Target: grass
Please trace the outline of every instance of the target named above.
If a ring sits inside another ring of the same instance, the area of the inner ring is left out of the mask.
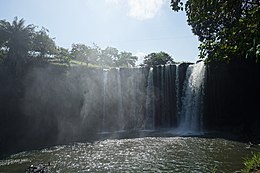
[[[218,171],[217,166],[217,165],[215,165],[211,173],[217,173],[217,169]]]
[[[109,69],[112,68],[108,66],[104,66],[88,63],[88,64],[84,62],[76,60],[73,60],[75,59],[69,61],[69,63],[64,62],[59,60],[60,59],[53,59],[48,62],[51,62],[53,64],[59,65],[63,65],[76,66],[83,66],[91,68],[105,68]]]
[[[253,153],[252,157],[250,158],[246,157],[248,158],[245,158],[244,162],[245,168],[244,167],[241,171],[243,172],[241,173],[250,173],[260,169],[260,152],[256,153]]]

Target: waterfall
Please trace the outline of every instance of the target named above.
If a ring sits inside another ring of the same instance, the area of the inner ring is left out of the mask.
[[[119,68],[107,70],[103,70],[103,84],[101,92],[101,103],[103,107],[101,111],[102,115],[101,126],[101,132],[111,132],[138,129],[153,130],[156,128],[170,128],[177,127],[177,134],[191,134],[201,132],[202,128],[203,97],[204,87],[205,67],[203,61],[197,64],[169,65],[146,68],[126,69],[128,68]]]
[[[147,88],[146,103],[146,109],[145,124],[145,129],[154,129],[154,125],[155,111],[154,89],[153,74],[153,68],[151,67],[148,74],[147,84]]]
[[[175,95],[176,99],[176,110],[177,124],[181,123],[180,122],[180,93],[179,89],[180,91],[179,86],[179,65],[176,65],[176,71],[175,76],[176,74],[175,83],[175,89],[176,97]]]
[[[174,93],[172,89],[171,90],[171,86],[175,84],[174,79],[174,73],[172,73],[174,69],[172,65],[166,65],[165,68],[165,77],[164,94],[164,115],[165,113],[164,120],[164,126],[167,128],[172,127],[174,123],[174,111],[176,108],[176,106],[174,106]]]
[[[137,119],[138,121],[137,107],[136,103],[138,103],[137,99],[138,95],[136,94],[140,93],[138,91],[138,82],[141,82],[138,80],[141,80],[137,77],[139,76],[138,74],[138,70],[136,70],[135,72],[134,70],[134,75],[135,77],[133,83],[133,88],[134,92],[133,97],[133,101],[132,105],[133,113],[132,112],[134,119],[134,123],[137,125],[133,128],[135,129],[138,127],[138,123]]]
[[[165,78],[165,74],[167,74],[163,72],[165,72],[165,66],[161,66],[161,70],[160,74],[162,75],[160,75],[161,81],[161,95],[160,93],[161,105],[162,105],[161,108],[161,115],[159,116],[163,117],[161,119],[162,122],[160,123],[164,126],[165,125],[166,115],[166,109],[165,111],[166,107],[165,109],[166,104],[165,99],[166,101],[165,95],[166,97],[165,92],[166,91],[165,86],[167,85]]]
[[[103,132],[107,131],[106,124],[107,124],[106,121],[107,117],[106,113],[107,115],[106,104],[108,103],[106,103],[107,83],[108,75],[108,71],[109,70],[105,69],[103,71],[103,108],[102,123],[102,127],[101,131]]]
[[[182,107],[180,111],[180,119],[179,130],[180,130],[185,133],[196,133],[201,132],[202,128],[202,110],[204,82],[205,72],[205,66],[203,62],[199,62],[201,63],[191,65],[187,68],[185,81],[184,82],[183,91],[183,95],[181,99],[182,105]]]
[[[124,116],[123,103],[122,94],[121,79],[120,72],[120,68],[117,68],[117,81],[118,97],[118,121],[117,119],[119,126],[119,130],[124,130],[124,122],[125,124]]]
[[[134,82],[132,87],[133,89],[133,95],[131,103],[133,118],[132,125],[133,123],[132,129],[139,130],[137,129],[142,129],[144,128],[144,124],[146,105],[146,100],[147,88],[145,88],[146,85],[144,81],[146,81],[147,77],[146,73],[145,72],[145,68],[135,68],[134,70],[133,68],[134,78]]]
[[[137,69],[133,69],[134,76],[133,80],[133,84],[132,88],[133,94],[132,100],[130,104],[131,104],[132,114],[132,124],[134,124],[134,128],[133,126],[132,129],[140,129],[142,126],[142,118],[143,116],[141,112],[141,109],[143,105],[139,103],[141,102],[140,99],[142,99],[143,93],[143,92],[141,89],[141,87],[144,82],[143,83],[144,78],[143,76],[142,69],[140,68],[135,68]]]

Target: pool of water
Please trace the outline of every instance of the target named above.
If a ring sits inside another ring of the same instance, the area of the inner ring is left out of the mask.
[[[18,153],[0,161],[0,173],[22,173],[31,165],[45,164],[49,163],[51,171],[57,173],[110,172],[165,172],[186,173],[190,172],[195,173],[208,173],[212,172],[214,168],[223,173],[232,172],[239,170],[243,167],[243,158],[251,155],[251,152],[259,152],[259,147],[252,147],[248,148],[247,144],[238,142],[230,141],[218,138],[214,139],[195,137],[142,137],[144,138],[122,139],[108,139],[91,143],[77,143],[66,145],[56,146],[44,149]]]

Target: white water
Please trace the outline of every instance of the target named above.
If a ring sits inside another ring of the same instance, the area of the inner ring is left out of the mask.
[[[132,114],[132,124],[134,124],[134,128],[133,126],[132,129],[141,129],[143,125],[143,118],[144,116],[141,110],[142,110],[143,105],[139,105],[140,101],[144,95],[146,93],[143,93],[142,89],[141,89],[144,84],[144,82],[145,78],[141,68],[140,68],[133,70],[134,75],[132,88],[133,96],[133,101],[130,102],[131,106]]]
[[[149,130],[154,129],[154,125],[155,109],[155,105],[154,94],[154,90],[153,73],[153,68],[151,67],[149,71],[147,84],[147,88],[146,103],[146,110],[145,125],[145,129]]]
[[[104,69],[103,78],[103,109],[102,122],[102,126],[101,131],[103,132],[107,131],[106,126],[106,117],[107,119],[106,111],[107,113],[106,108],[106,96],[107,84],[108,74],[108,70],[106,69]]]
[[[119,130],[124,130],[124,124],[125,126],[124,122],[125,124],[124,116],[123,103],[122,94],[121,81],[120,72],[120,68],[117,68],[117,81],[118,97],[118,121],[117,119],[119,126]]]
[[[205,66],[203,62],[199,62],[201,63],[191,65],[187,68],[185,82],[184,80],[183,95],[181,99],[182,105],[182,107],[180,113],[180,123],[178,129],[179,132],[186,134],[191,134],[202,133],[202,109],[204,84],[205,70]]]
[[[161,87],[162,91],[161,92],[161,99],[162,105],[161,116],[162,122],[164,125],[166,118],[166,97],[165,99],[166,95],[165,92],[167,92],[166,89],[167,86],[165,85],[168,85],[167,80],[165,80],[166,77],[165,76],[167,73],[164,66],[161,66],[161,71],[160,75],[161,73],[160,79],[161,77]]]
[[[99,130],[102,134],[106,134],[112,132],[122,132],[126,130],[133,129],[145,129],[145,122],[151,122],[152,120],[150,119],[146,121],[144,117],[144,113],[146,108],[146,98],[147,90],[143,88],[145,87],[145,81],[149,77],[144,74],[142,69],[123,69],[117,68],[108,70],[104,69],[102,77],[102,89],[100,93],[98,93],[102,95],[102,104],[101,111],[102,115],[101,124],[101,129]],[[153,88],[153,82],[149,83],[150,88]],[[153,93],[149,95],[153,97]]]
[[[180,107],[179,109],[180,104],[180,100],[179,97],[180,99],[179,84],[179,65],[176,65],[176,74],[175,83],[176,99],[176,110],[177,124],[181,123],[180,122]]]
[[[172,74],[169,66],[165,66],[158,68],[155,80],[158,83],[154,84],[154,69],[150,68],[146,77],[144,77],[142,72],[138,70],[129,70],[129,72],[122,71],[118,68],[115,72],[104,70],[103,73],[103,106],[102,125],[101,132],[115,131],[120,131],[130,129],[137,129],[154,130],[156,122],[160,127],[167,128],[171,127],[172,116],[176,116],[177,131],[176,133],[181,135],[192,134],[197,134],[202,132],[202,112],[205,69],[204,63],[202,61],[201,63],[190,65],[187,69],[182,91],[180,91],[179,67],[176,65],[175,81],[171,81]],[[146,78],[146,88],[142,91],[142,84]],[[171,105],[175,102],[170,101],[172,97],[176,97],[175,105]],[[175,90],[175,96],[170,93],[172,93],[171,89]],[[155,112],[161,113],[156,117],[155,121]],[[146,110],[142,113],[142,107]],[[141,101],[143,96],[144,102]],[[161,103],[157,103],[159,99]]]

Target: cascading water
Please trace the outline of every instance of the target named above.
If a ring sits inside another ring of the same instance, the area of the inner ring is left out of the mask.
[[[166,82],[165,77],[165,66],[161,66],[161,73],[160,71],[161,76],[160,74],[161,81],[159,82],[161,82],[160,86],[161,84],[161,106],[162,104],[161,113],[162,120],[161,124],[163,125],[165,124],[166,116],[166,100],[165,96],[166,96],[165,94],[166,88],[165,88],[167,84],[164,82]]]
[[[156,113],[156,127],[163,128],[168,128],[172,127],[176,118],[174,117],[175,115],[175,108],[176,110],[175,101],[175,90],[172,90],[172,86],[176,85],[175,84],[175,66],[171,65],[165,65],[163,66],[158,66],[157,69],[157,85],[155,89],[156,93],[155,96],[157,97],[153,100],[156,100],[155,103],[157,110],[155,111]]]
[[[10,152],[8,145],[18,146],[12,151],[18,151],[22,148],[35,148],[52,145],[63,142],[72,144],[24,152],[10,156],[4,155],[4,159],[0,160],[0,172],[24,172],[26,167],[39,169],[31,164],[51,167],[57,172],[117,172],[155,172],[160,169],[169,172],[211,172],[217,165],[219,172],[233,172],[242,166],[242,158],[250,155],[250,152],[258,152],[257,148],[252,146],[250,150],[244,143],[217,139],[170,137],[163,137],[165,130],[155,131],[154,128],[168,127],[167,122],[179,112],[180,116],[178,123],[179,129],[188,134],[202,131],[202,117],[205,68],[203,62],[193,65],[185,64],[177,66],[173,65],[150,68],[108,70],[92,69],[86,70],[86,76],[80,76],[79,86],[75,86],[75,91],[71,92],[72,87],[65,85],[65,89],[60,94],[61,98],[41,108],[46,101],[45,99],[38,103],[31,113],[51,113],[42,119],[40,114],[36,115],[39,120],[34,119],[34,114],[29,114],[30,118],[22,121],[26,125],[30,124],[34,128],[29,128],[29,132],[19,132],[22,126],[12,129],[13,133],[8,133],[3,135],[7,140],[10,135],[13,139],[2,146]],[[96,141],[96,131],[103,135],[113,138],[129,138],[127,139],[112,139],[87,143],[73,143],[77,141]],[[60,79],[54,91],[47,93],[51,98],[56,97],[62,83]],[[28,100],[29,105],[38,100],[43,90],[39,90],[39,94],[32,100]],[[130,133],[118,137],[117,132],[122,128]],[[47,108],[60,110],[53,112],[46,112]],[[36,88],[42,84],[47,82],[35,83]],[[14,144],[15,141],[21,142],[21,146]],[[30,141],[30,145],[26,146],[24,141]],[[65,131],[61,131],[59,126],[64,126]],[[21,139],[17,133],[27,137]],[[44,143],[47,138],[51,143]],[[69,80],[78,77],[73,75]],[[65,101],[73,97],[69,103]],[[79,108],[83,109],[79,116]],[[213,91],[214,97],[218,92]],[[30,93],[30,97],[37,93]],[[63,103],[58,105],[53,107],[56,103]],[[43,70],[40,76],[47,71]],[[223,165],[228,166],[222,170]],[[71,109],[71,113],[65,114]],[[158,136],[156,137],[144,137],[146,136]],[[227,157],[226,153],[232,154]],[[55,75],[53,82],[57,79]],[[81,126],[88,126],[86,129]],[[140,127],[137,131],[135,127]],[[52,84],[49,80],[48,85]],[[160,124],[155,121],[159,120]],[[230,87],[236,86],[232,84]]]
[[[135,69],[136,73],[135,82],[135,104],[134,102],[136,112],[135,115],[136,120],[134,121],[136,126],[135,129],[144,129],[146,114],[145,114],[147,106],[146,107],[147,97],[147,86],[145,81],[147,81],[149,73],[147,69],[148,68],[137,68],[139,69]],[[150,74],[150,80],[153,80],[152,77],[154,75]]]
[[[176,97],[175,95],[176,99],[176,116],[177,124],[181,123],[180,122],[180,101],[179,97],[180,98],[179,79],[179,65],[176,65],[176,71],[175,76],[176,74],[175,83],[175,87]]]
[[[124,130],[124,122],[125,124],[124,115],[123,105],[122,92],[121,83],[120,68],[117,68],[117,81],[118,97],[118,118],[119,130]]]
[[[103,79],[103,108],[102,123],[102,127],[101,132],[105,132],[107,131],[106,124],[107,113],[106,106],[107,103],[106,102],[107,85],[108,74],[108,70],[106,69],[103,70],[103,76],[104,74]]]
[[[140,129],[144,128],[145,120],[144,116],[146,95],[145,82],[144,82],[147,78],[144,68],[135,69],[125,68],[116,68],[114,69],[103,69],[102,81],[103,87],[99,97],[103,99],[101,103],[103,107],[102,112],[102,119],[100,125],[101,129],[99,131],[103,134],[113,133],[120,132],[126,132],[127,130]],[[153,82],[148,85],[153,88]]]
[[[176,100],[174,97],[176,94],[174,90],[170,87],[175,85],[175,77],[177,76],[174,76],[175,69],[173,65],[167,65],[163,68],[165,68],[164,73],[165,77],[164,82],[165,82],[164,87],[164,115],[165,113],[164,120],[164,125],[166,128],[170,128],[171,127],[175,124],[174,122],[176,118],[174,118],[175,114],[176,106]]]
[[[178,129],[183,133],[188,133],[186,134],[193,133],[201,133],[202,127],[202,110],[204,82],[205,72],[205,66],[203,62],[201,62],[193,65],[189,65],[186,72],[186,77],[184,83],[183,91],[183,95],[181,99],[182,105],[180,113],[180,120],[179,127]]]
[[[111,132],[135,129],[153,130],[156,128],[170,128],[177,127],[177,134],[191,134],[201,132],[202,128],[202,111],[203,99],[204,79],[205,67],[202,62],[194,65],[185,64],[183,65],[168,65],[148,68],[128,69],[118,69],[103,70],[103,90],[102,94],[103,102],[101,132]]]
[[[153,73],[153,68],[151,67],[148,74],[147,84],[147,88],[146,103],[146,110],[145,125],[145,129],[150,129],[148,130],[154,129],[154,125],[155,111],[155,107],[154,94],[154,90]]]
[[[131,123],[132,125],[131,129],[135,129],[136,130],[141,129],[143,124],[142,119],[143,121],[143,115],[142,110],[143,106],[142,102],[144,94],[142,87],[144,84],[144,82],[143,82],[145,78],[143,73],[143,69],[141,68],[134,68],[136,69],[132,69],[133,76],[132,80],[131,91],[132,93],[131,102],[129,103],[131,108]]]

